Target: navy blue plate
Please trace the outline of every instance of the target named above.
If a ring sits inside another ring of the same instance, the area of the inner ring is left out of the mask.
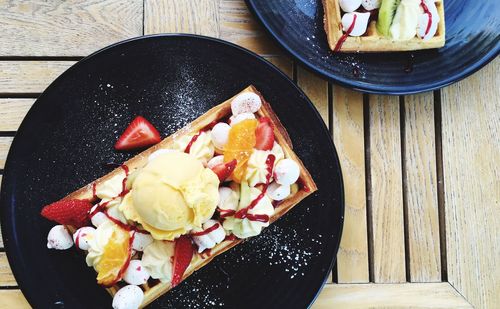
[[[267,61],[237,46],[214,39],[185,35],[139,37],[108,47],[80,61],[55,80],[37,100],[22,123],[10,149],[5,169],[0,200],[2,231],[9,261],[19,286],[34,308],[110,308],[111,298],[105,290],[97,285],[95,272],[85,265],[84,256],[74,249],[60,252],[46,249],[46,235],[53,224],[39,215],[42,206],[62,197],[110,171],[104,163],[125,161],[136,153],[118,153],[113,150],[114,141],[135,115],[142,115],[152,122],[163,136],[170,135],[212,107],[232,96],[250,84],[255,85],[269,101],[291,136],[295,150],[313,176],[319,189],[260,235],[216,258],[208,265],[152,304],[153,308],[196,308],[224,306],[230,308],[278,308],[307,307],[313,301],[329,274],[336,256],[342,229],[344,208],[341,170],[329,132],[311,103],[292,81]]]
[[[364,54],[347,54],[333,53],[328,47],[323,25],[323,8],[320,0],[246,0],[247,5],[257,18],[286,51],[311,70],[338,84],[363,92],[385,94],[410,94],[438,89],[460,80],[475,72],[497,56],[500,50],[500,0],[471,1],[467,0],[445,0],[446,46],[438,50],[390,53]]]

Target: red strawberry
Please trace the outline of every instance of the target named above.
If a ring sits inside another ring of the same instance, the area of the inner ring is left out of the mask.
[[[69,225],[73,226],[77,228],[87,225],[89,220],[88,214],[93,205],[89,201],[85,200],[79,200],[76,199],[72,200],[62,200],[51,204],[44,207],[41,212],[42,216],[48,219],[64,225]]]
[[[155,144],[161,141],[161,138],[159,133],[153,125],[141,116],[137,116],[129,125],[124,132],[119,138],[114,147],[117,150],[129,150],[137,148],[141,148],[147,146]]]
[[[225,181],[231,174],[233,172],[236,167],[237,163],[236,159],[231,160],[233,161],[218,164],[211,168],[212,170],[218,177],[221,182]]]
[[[268,117],[259,117],[259,123],[257,127],[255,132],[256,138],[256,143],[255,148],[261,150],[272,150],[275,138],[273,127],[271,121]]]
[[[172,282],[171,280],[172,287],[174,287],[181,282],[185,271],[189,265],[193,256],[194,251],[194,247],[190,238],[185,235],[181,235],[175,242],[174,256],[173,263],[173,269]]]

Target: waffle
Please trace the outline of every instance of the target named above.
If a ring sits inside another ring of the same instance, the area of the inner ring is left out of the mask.
[[[358,37],[348,36],[341,48],[338,52],[380,52],[407,51],[438,48],[445,46],[445,21],[443,0],[439,0],[435,3],[440,17],[437,31],[435,36],[425,41],[416,36],[410,40],[402,41],[395,41],[382,35],[378,34],[376,27],[376,21],[370,21],[366,33]],[[344,34],[341,21],[341,10],[339,0],[323,0],[324,12],[324,26],[327,36],[329,47],[334,50],[338,42]]]
[[[276,209],[274,214],[270,219],[270,224],[286,213],[308,195],[317,190],[317,188],[311,176],[300,160],[293,151],[291,141],[286,131],[269,104],[253,86],[249,86],[241,92],[253,92],[259,95],[262,101],[262,108],[256,113],[258,117],[268,116],[272,121],[274,128],[275,140],[282,148],[286,158],[290,158],[299,164],[300,170],[300,175],[298,183],[300,183],[298,191],[280,203]],[[124,163],[131,170],[142,167],[148,162],[148,156],[155,151],[164,148],[169,148],[173,143],[176,138],[195,133],[208,126],[215,121],[226,119],[231,115],[231,101],[235,96],[234,97],[214,107],[186,126],[154,146],[146,150]],[[204,258],[199,254],[195,254],[182,279],[183,281],[194,272],[210,262],[212,259],[240,243],[243,240],[225,240],[211,249],[211,256]],[[142,307],[147,305],[171,289],[170,283],[164,283],[150,278],[148,282],[140,287],[144,290],[144,298]],[[113,171],[65,197],[64,199],[87,199],[96,202],[93,192],[93,186],[105,181],[124,171],[120,167]],[[119,283],[107,289],[112,296],[119,290],[122,285]],[[72,227],[68,227],[71,232],[75,232]]]

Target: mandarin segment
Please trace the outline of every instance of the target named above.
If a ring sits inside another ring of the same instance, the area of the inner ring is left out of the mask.
[[[116,281],[121,269],[125,264],[129,257],[130,236],[128,232],[117,228],[112,234],[109,241],[104,248],[104,251],[99,262],[95,268],[98,273],[97,279],[98,283],[107,286],[112,284]]]
[[[259,122],[255,119],[247,119],[236,124],[230,129],[227,143],[224,148],[224,162],[229,162],[236,159],[237,165],[233,172],[232,177],[235,182],[240,183],[244,176],[249,158],[251,155],[256,142],[255,131]]]

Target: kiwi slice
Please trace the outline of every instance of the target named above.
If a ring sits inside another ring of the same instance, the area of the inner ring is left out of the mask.
[[[390,27],[393,21],[397,8],[402,0],[382,0],[382,2],[379,11],[377,23],[377,32],[389,38],[390,34]]]

